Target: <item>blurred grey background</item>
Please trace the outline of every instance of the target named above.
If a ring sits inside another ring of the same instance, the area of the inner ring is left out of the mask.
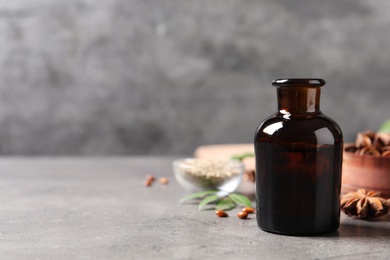
[[[390,118],[390,2],[383,0],[374,1],[344,0],[310,1],[293,0],[55,0],[0,0],[0,155],[44,155],[191,154],[198,145],[220,143],[251,143],[255,129],[259,122],[276,110],[276,91],[271,85],[272,79],[284,77],[320,77],[328,81],[322,92],[322,111],[337,121],[343,130],[346,141],[352,141],[357,131],[369,129],[377,130],[384,120]]]

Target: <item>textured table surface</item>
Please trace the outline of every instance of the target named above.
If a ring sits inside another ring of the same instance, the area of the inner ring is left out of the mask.
[[[364,259],[369,258],[390,259],[390,218],[386,217],[378,221],[367,222],[350,218],[342,215],[341,226],[338,232],[330,235],[313,237],[293,237],[276,235],[264,232],[257,227],[255,219],[241,220],[234,216],[238,209],[231,211],[232,217],[222,219],[215,216],[212,211],[199,212],[195,205],[179,205],[178,200],[187,193],[180,188],[174,179],[171,167],[172,158],[113,158],[0,158],[0,199],[1,203],[0,218],[0,259],[7,259],[257,259]],[[147,174],[168,177],[171,182],[165,186],[156,183],[151,187],[144,187],[141,182]]]

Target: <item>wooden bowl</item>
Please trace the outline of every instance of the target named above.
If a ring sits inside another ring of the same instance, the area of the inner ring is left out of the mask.
[[[346,193],[360,189],[376,191],[380,192],[382,197],[390,198],[390,158],[378,157],[367,155],[357,155],[353,153],[344,151],[343,157],[342,180],[342,193]]]

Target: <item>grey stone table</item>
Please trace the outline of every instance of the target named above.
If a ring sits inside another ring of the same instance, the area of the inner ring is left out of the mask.
[[[270,234],[262,231],[257,227],[255,219],[240,220],[234,215],[238,210],[233,210],[230,218],[217,218],[212,211],[199,212],[195,205],[179,205],[178,200],[187,193],[174,181],[171,165],[172,158],[114,158],[0,158],[0,199],[1,203],[0,218],[0,259],[7,259],[364,259],[368,258],[383,259],[390,259],[390,218],[386,217],[378,221],[367,222],[347,217],[343,214],[340,230],[336,233],[324,236],[308,237],[293,237]],[[170,181],[168,185],[155,184],[151,187],[144,187],[142,181],[147,174],[169,177]]]

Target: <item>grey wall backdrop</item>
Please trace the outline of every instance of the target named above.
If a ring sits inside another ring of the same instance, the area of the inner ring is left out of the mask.
[[[276,90],[270,85],[273,79],[283,77],[320,77],[328,81],[322,92],[322,111],[337,121],[344,131],[346,141],[352,141],[357,131],[369,129],[376,130],[384,120],[390,117],[390,1],[336,0],[318,1],[286,0],[8,0],[0,0],[0,153],[4,155],[65,155],[156,154],[191,154],[196,146],[203,144],[251,142],[257,123],[276,110]]]

